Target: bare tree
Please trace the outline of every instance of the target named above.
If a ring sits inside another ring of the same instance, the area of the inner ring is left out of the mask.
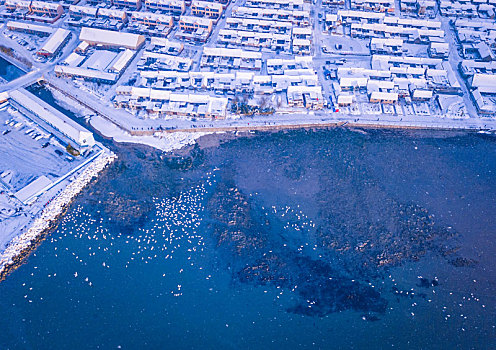
[[[262,95],[259,101],[259,106],[260,110],[261,110],[265,109],[268,105],[269,101],[269,99],[266,95]]]

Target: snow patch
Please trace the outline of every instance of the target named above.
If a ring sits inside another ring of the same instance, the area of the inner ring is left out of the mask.
[[[199,137],[209,134],[211,134],[206,132],[182,132],[162,133],[151,136],[138,136],[132,135],[116,126],[116,125],[99,116],[92,116],[89,123],[96,129],[100,131],[104,136],[112,138],[117,142],[123,142],[141,144],[147,145],[161,150],[167,152],[185,147],[185,146],[194,144]]]

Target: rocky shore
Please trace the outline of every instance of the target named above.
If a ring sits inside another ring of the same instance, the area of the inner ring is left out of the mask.
[[[81,191],[88,184],[109,164],[115,160],[116,155],[109,152],[103,152],[92,162],[77,176],[75,180],[68,184],[66,188],[47,205],[33,222],[28,230],[13,239],[0,257],[0,281],[6,278],[7,275],[21,264],[26,256],[30,254],[42,241],[56,223],[58,218],[63,214],[72,201]]]

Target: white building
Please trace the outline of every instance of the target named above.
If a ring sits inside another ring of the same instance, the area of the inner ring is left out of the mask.
[[[57,76],[68,77],[77,77],[82,78],[86,80],[106,83],[111,84],[115,83],[118,78],[118,74],[106,72],[98,70],[79,67],[75,67],[63,65],[56,65],[54,71]]]
[[[204,47],[200,67],[207,67],[218,68],[218,67],[230,69],[240,69],[260,71],[262,67],[262,54],[258,52],[245,51],[240,49],[212,48],[208,47]]]
[[[38,55],[43,56],[52,57],[58,54],[62,48],[68,41],[70,39],[71,33],[70,31],[60,28],[58,28],[48,39],[43,45],[37,52]]]
[[[21,107],[28,111],[48,125],[65,136],[70,140],[74,142],[76,147],[80,147],[93,146],[95,143],[92,133],[74,121],[35,96],[23,89],[10,91],[9,94],[10,98]]]
[[[99,29],[83,27],[81,31],[79,39],[82,41],[86,42],[90,45],[98,45],[104,47],[117,48],[121,48],[121,47],[130,49],[135,50],[139,49],[145,42],[145,37],[142,35],[120,32],[111,31]]]

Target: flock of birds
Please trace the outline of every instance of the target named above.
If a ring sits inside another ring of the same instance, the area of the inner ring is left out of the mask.
[[[207,173],[203,182],[175,196],[164,198],[153,198],[156,213],[151,213],[148,221],[132,235],[112,232],[107,224],[113,218],[105,217],[97,210],[89,212],[87,207],[80,204],[65,216],[56,232],[45,242],[53,252],[54,257],[66,258],[69,254],[74,260],[75,264],[64,262],[75,268],[70,276],[45,272],[48,278],[57,278],[75,279],[91,287],[97,287],[95,279],[90,276],[88,271],[94,273],[102,269],[110,271],[114,267],[120,269],[130,269],[134,267],[142,271],[145,264],[155,263],[161,270],[160,277],[167,279],[176,277],[191,267],[202,271],[206,280],[212,279],[212,269],[201,267],[206,253],[206,238],[203,234],[204,229],[202,225],[208,195],[217,181],[215,171]],[[315,228],[315,224],[299,207],[293,208],[289,206],[270,206],[266,208],[262,207],[265,215],[276,215],[283,224],[283,229],[303,233]],[[483,309],[487,307],[472,293],[450,292],[454,303],[440,307],[444,320],[449,321],[458,313],[463,320],[467,320],[468,314],[462,311],[469,302],[481,303]],[[170,291],[164,291],[175,297],[182,296],[185,291],[185,286],[181,279],[176,279]],[[34,300],[28,296],[34,294],[32,285],[34,285],[34,279],[31,286],[25,282],[21,285],[28,289],[24,297],[30,304]],[[418,300],[407,302],[410,314],[414,318]],[[432,288],[426,300],[430,303],[436,299],[436,288]],[[299,250],[306,249],[315,250],[316,246],[306,244],[294,247]],[[283,288],[277,287],[273,296],[278,299],[284,294]],[[388,284],[397,285],[397,281],[390,275]],[[39,271],[37,266],[33,266],[31,276]],[[413,290],[403,292],[407,295],[414,294]],[[171,265],[164,262],[175,260]],[[392,304],[391,310],[398,307]],[[313,301],[308,300],[310,308]]]
[[[155,212],[150,213],[150,217],[143,227],[137,228],[134,234],[125,234],[118,232],[111,232],[111,217],[104,217],[99,209],[90,213],[85,206],[79,205],[64,217],[57,231],[58,235],[52,235],[47,243],[52,247],[55,258],[64,258],[69,254],[81,268],[72,273],[73,278],[80,279],[90,287],[95,285],[90,276],[86,276],[84,272],[88,270],[86,266],[96,264],[107,271],[114,267],[127,269],[138,264],[149,264],[155,261],[162,261],[158,263],[162,269],[161,277],[170,277],[171,264],[161,263],[167,261],[172,261],[175,256],[179,260],[175,265],[182,264],[177,273],[182,274],[188,266],[195,266],[195,255],[203,252],[205,248],[205,240],[200,230],[207,190],[215,184],[215,172],[208,172],[204,182],[177,195],[163,199],[153,198]],[[177,297],[183,295],[184,288],[180,281],[170,293]],[[213,276],[205,270],[205,279],[210,280]],[[46,275],[50,278],[57,276],[56,272]],[[203,270],[202,266],[198,265],[198,270]],[[80,243],[73,242],[78,239]]]

